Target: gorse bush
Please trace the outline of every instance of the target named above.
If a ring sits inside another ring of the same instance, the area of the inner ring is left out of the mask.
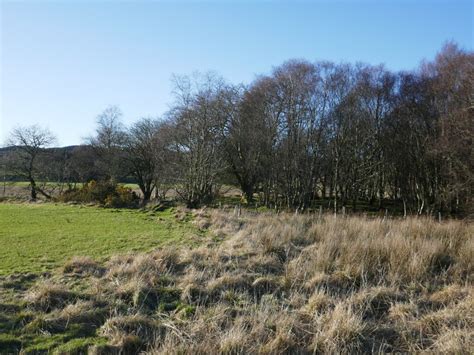
[[[108,207],[133,207],[137,205],[139,201],[139,196],[129,188],[119,185],[110,181],[101,182],[97,182],[94,180],[89,181],[91,182],[86,183],[80,188],[71,189],[64,192],[60,195],[59,199],[64,202],[98,203]]]
[[[112,194],[108,194],[105,200],[105,207],[126,207],[135,206],[138,202],[138,195],[129,188],[122,186],[116,186],[114,191]]]

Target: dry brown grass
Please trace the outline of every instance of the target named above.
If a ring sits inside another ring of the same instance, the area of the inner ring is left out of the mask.
[[[151,353],[270,353],[335,353],[400,352],[471,353],[474,349],[474,292],[472,287],[474,242],[473,224],[459,221],[446,221],[441,224],[425,218],[409,218],[402,220],[367,219],[359,217],[336,218],[328,215],[322,219],[307,215],[281,215],[243,213],[241,217],[215,210],[201,210],[194,213],[199,227],[206,228],[224,241],[194,249],[166,249],[146,254],[133,254],[114,257],[105,265],[103,274],[93,271],[101,267],[83,259],[75,259],[65,266],[65,273],[80,274],[92,284],[87,290],[90,301],[76,301],[64,285],[52,284],[35,286],[25,297],[32,306],[45,312],[54,311],[52,316],[77,322],[100,302],[107,308],[109,318],[101,322],[98,334],[108,338],[111,352],[144,351]],[[101,353],[97,348],[90,348],[91,353]]]
[[[74,301],[76,299],[76,295],[65,286],[60,284],[45,281],[39,283],[33,288],[28,291],[25,296],[25,300],[31,308],[32,308],[46,312],[66,306],[70,302]]]
[[[96,261],[89,257],[83,256],[78,257],[74,257],[70,260],[65,263],[63,267],[63,272],[66,274],[80,274],[78,275],[88,274],[97,276],[101,276],[106,269]]]

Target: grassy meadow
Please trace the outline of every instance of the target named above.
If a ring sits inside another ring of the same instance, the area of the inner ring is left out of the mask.
[[[382,353],[389,352],[470,354],[474,346],[474,263],[474,226],[468,222],[456,221],[437,222],[427,218],[387,219],[324,215],[320,218],[313,215],[276,214],[243,210],[241,216],[218,209],[192,210],[180,209],[163,211],[161,224],[212,236],[213,243],[194,243],[192,248],[185,236],[178,233],[166,240],[162,238],[162,247],[149,252],[122,253],[106,258],[62,257],[58,267],[45,274],[15,274],[0,277],[0,353],[107,354],[217,353],[230,354],[260,353],[265,354],[327,354]],[[105,210],[43,204],[29,207],[33,213],[66,214],[85,210],[83,220],[93,224],[95,214],[100,221],[117,222],[115,216],[139,223],[154,223],[154,217],[142,212]],[[109,228],[96,226],[93,233],[109,235],[89,248],[92,255],[105,256],[101,244],[114,237]],[[144,229],[127,229],[123,234],[133,234]],[[36,244],[31,242],[22,249],[34,249]],[[130,240],[129,248],[139,245]],[[6,205],[6,211],[16,206]]]
[[[176,244],[196,242],[193,238],[197,231],[188,221],[186,216],[178,219],[172,209],[161,211],[147,211],[124,209],[106,209],[98,207],[46,203],[42,204],[14,203],[0,203],[0,275],[22,272],[42,272],[59,266],[67,259],[77,255],[101,259],[119,253],[131,251],[144,251],[168,244]]]

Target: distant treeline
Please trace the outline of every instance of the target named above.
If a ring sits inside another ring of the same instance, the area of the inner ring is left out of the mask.
[[[438,211],[455,214],[472,213],[474,178],[473,130],[474,122],[473,84],[474,78],[474,53],[458,48],[457,44],[447,43],[433,61],[422,63],[418,70],[393,73],[382,66],[341,64],[292,60],[274,68],[270,75],[261,75],[249,85],[231,85],[215,74],[175,77],[175,100],[170,109],[160,120],[145,118],[128,127],[123,127],[119,107],[108,107],[98,118],[96,131],[83,146],[44,150],[52,138],[50,133],[38,127],[20,128],[12,132],[10,144],[15,147],[3,155],[10,173],[29,180],[42,179],[69,182],[84,182],[90,179],[120,181],[132,178],[139,186],[146,201],[155,195],[161,198],[171,185],[181,200],[193,207],[212,202],[222,183],[233,183],[239,185],[247,201],[284,208],[310,208],[322,199],[333,201],[331,205],[336,210],[346,206],[356,209],[360,203],[383,208],[386,200],[397,201],[407,213],[430,213]]]

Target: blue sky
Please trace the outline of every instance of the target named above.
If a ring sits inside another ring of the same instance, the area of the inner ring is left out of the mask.
[[[96,116],[109,105],[116,104],[123,110],[125,123],[130,123],[141,117],[160,117],[171,102],[171,74],[189,74],[195,71],[214,70],[232,83],[249,82],[258,74],[269,73],[273,67],[291,58],[356,62],[361,61],[374,64],[384,63],[391,70],[406,70],[415,68],[423,58],[432,59],[446,40],[454,40],[467,50],[473,49],[473,1],[424,1],[420,0],[390,1],[206,1],[176,2],[146,1],[16,1],[0,0],[0,81],[0,143],[14,126],[37,124],[51,129],[58,137],[58,145],[78,144],[94,130]]]

